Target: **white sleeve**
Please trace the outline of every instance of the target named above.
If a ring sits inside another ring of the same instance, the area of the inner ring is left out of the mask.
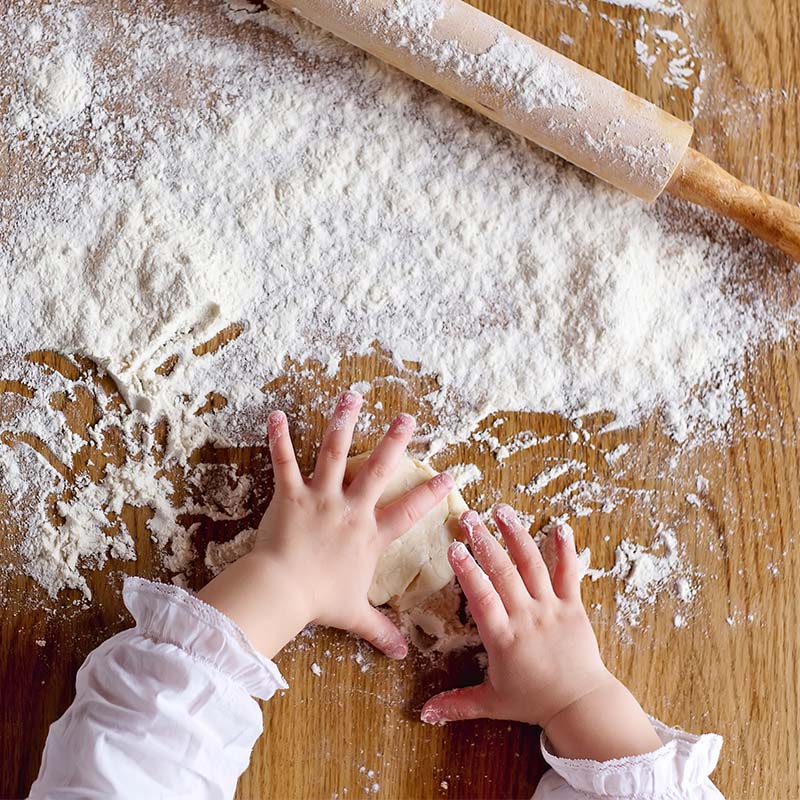
[[[238,777],[247,768],[252,747],[262,731],[262,713],[254,696],[265,700],[287,685],[276,666],[253,649],[240,629],[223,614],[179,588],[128,577],[122,595],[137,625],[107,640],[89,655],[76,676],[76,700],[50,728],[38,777],[31,789],[31,799],[158,798],[200,798],[211,800],[233,797]]]
[[[657,720],[649,718],[663,744],[661,748],[649,754],[604,762],[563,759],[554,755],[544,734],[541,738],[541,748],[545,759],[551,768],[542,777],[532,800],[591,800],[595,798],[607,798],[613,800],[634,800],[640,798],[651,800],[723,800],[723,796],[710,780],[710,775],[716,766],[722,746],[722,737],[716,734],[694,735],[665,725]]]

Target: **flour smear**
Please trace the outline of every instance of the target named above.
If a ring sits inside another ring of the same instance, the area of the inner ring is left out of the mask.
[[[239,444],[261,440],[265,384],[284,372],[286,360],[316,359],[334,369],[343,354],[368,352],[375,344],[437,378],[440,390],[429,398],[442,441],[462,441],[481,418],[498,409],[554,412],[569,417],[603,410],[628,427],[660,410],[667,432],[680,441],[724,426],[742,400],[736,385],[749,352],[790,333],[797,318],[796,279],[782,260],[719,220],[666,200],[651,209],[590,178],[373,59],[282,12],[207,4],[184,14],[146,5],[128,10],[57,0],[46,6],[11,0],[0,17],[0,120],[5,148],[0,183],[0,310],[4,324],[0,377],[28,388],[31,401],[0,416],[5,431],[35,433],[68,460],[80,444],[62,436],[69,426],[45,400],[61,377],[41,376],[22,357],[42,348],[87,356],[113,376],[128,405],[116,418],[135,438],[165,417],[171,430],[166,460],[179,465],[202,443]],[[172,543],[175,570],[191,556],[156,465],[141,459],[134,471],[106,471],[99,490],[78,486],[70,503],[83,504],[70,533],[32,515],[33,560],[53,562],[39,576],[51,591],[80,584],[81,563],[107,557],[104,540],[83,541],[78,528],[93,517],[100,528],[112,523],[123,477],[135,490],[132,503],[160,497],[151,527],[161,545]],[[23,493],[27,448],[8,436],[0,439],[4,493]],[[211,355],[198,357],[195,347],[231,323],[243,323],[242,334]],[[196,415],[213,391],[228,403],[215,414]],[[120,529],[111,555],[130,554],[129,537]],[[40,488],[65,478],[44,475]]]

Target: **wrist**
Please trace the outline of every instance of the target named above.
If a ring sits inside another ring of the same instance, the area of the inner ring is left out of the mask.
[[[550,710],[550,714],[538,723],[547,733],[551,728],[560,729],[566,724],[571,723],[576,716],[595,698],[610,691],[619,681],[602,665],[599,668],[573,679],[576,684],[571,691],[567,691],[560,697],[556,706]]]
[[[557,712],[543,727],[556,755],[563,758],[602,761],[645,754],[658,749],[662,743],[637,700],[624,685],[606,670],[589,683],[587,690]]]
[[[293,572],[267,555],[254,551],[240,558],[212,580],[198,593],[198,597],[221,611],[239,626],[255,649],[268,658],[272,658],[314,618],[309,607],[309,600]]]

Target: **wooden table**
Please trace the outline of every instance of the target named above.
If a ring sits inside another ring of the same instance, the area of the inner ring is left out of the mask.
[[[580,455],[602,477],[651,492],[648,512],[633,504],[575,522],[578,542],[592,547],[594,564],[609,566],[622,535],[646,543],[652,534],[651,520],[668,520],[687,547],[687,557],[702,573],[701,590],[685,627],[675,627],[669,599],[647,610],[639,628],[622,630],[614,622],[614,582],[587,584],[585,592],[607,661],[655,716],[693,731],[719,731],[726,739],[715,781],[729,799],[800,798],[800,761],[797,753],[800,617],[794,591],[800,569],[795,537],[800,527],[800,451],[796,443],[800,406],[798,348],[786,343],[765,349],[748,366],[744,389],[753,410],[734,423],[733,445],[705,445],[680,455],[654,419],[638,429],[591,437],[598,449]],[[541,769],[535,732],[522,726],[483,722],[432,728],[418,723],[420,705],[433,691],[476,680],[475,661],[469,654],[436,661],[417,655],[404,664],[389,663],[338,633],[322,631],[303,638],[281,655],[278,662],[292,689],[264,706],[265,733],[240,784],[238,798],[352,798],[376,795],[386,798],[475,797],[530,797]],[[707,70],[706,98],[697,121],[697,147],[749,182],[794,202],[798,200],[800,37],[797,0],[697,0],[686,2]],[[41,592],[12,570],[2,571],[3,622],[0,633],[1,719],[0,797],[23,797],[37,771],[47,727],[71,702],[75,672],[87,653],[108,635],[129,625],[118,595],[122,573],[158,575],[146,528],[147,510],[127,511],[126,520],[137,541],[139,559],[90,576],[96,601],[84,608],[69,593],[42,608]],[[480,7],[679,115],[690,117],[692,91],[667,86],[656,68],[649,80],[634,53],[635,32],[618,30],[596,12],[636,24],[640,12],[591,0],[587,16],[572,1],[484,0]],[[567,454],[562,440],[517,454],[502,466],[475,442],[448,449],[433,460],[437,466],[470,461],[484,470],[484,485],[468,487],[464,495],[481,510],[500,496],[544,521],[553,510],[514,490],[540,470],[543,457]],[[413,411],[430,380],[408,367],[408,387],[376,382],[367,405],[380,398],[385,407],[376,424],[402,407]],[[337,377],[324,383],[329,392],[394,370],[383,357],[345,360]],[[529,428],[543,435],[571,430],[569,422],[544,415],[514,414],[497,430],[506,436]],[[242,462],[263,479],[263,451],[203,451],[197,459]],[[623,478],[615,478],[602,455],[623,441],[633,445]],[[91,416],[91,403],[80,397],[64,402],[77,430]],[[699,507],[686,503],[699,471],[710,480]],[[13,530],[2,535],[3,562],[15,563]],[[236,531],[205,525],[198,538],[225,538]],[[305,435],[304,464],[311,464],[313,437]],[[597,433],[606,417],[583,420],[587,429]],[[663,26],[683,30],[680,18],[662,17]],[[312,394],[295,391],[298,410]],[[375,441],[375,433],[360,438],[359,449]],[[319,678],[309,670],[313,661],[323,668]],[[315,412],[314,431],[321,430],[322,420]],[[367,654],[361,667],[354,659],[359,652]]]

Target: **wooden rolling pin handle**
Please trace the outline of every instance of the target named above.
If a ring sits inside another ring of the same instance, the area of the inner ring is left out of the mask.
[[[794,260],[800,262],[800,208],[761,192],[737,179],[696,150],[689,147],[667,187],[668,192],[683,199],[710,209],[735,221],[759,238],[779,249]]]

